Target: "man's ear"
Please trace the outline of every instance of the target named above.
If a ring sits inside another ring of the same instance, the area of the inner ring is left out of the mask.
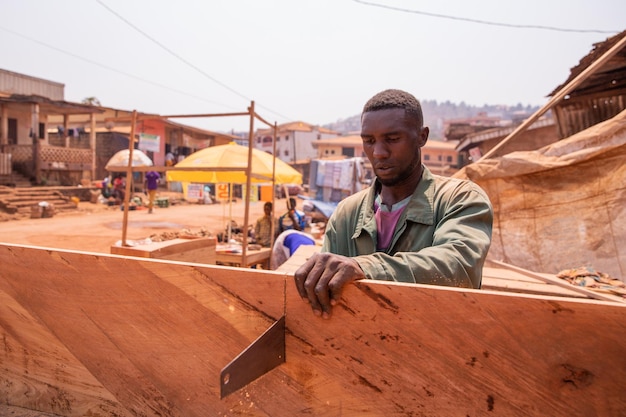
[[[424,146],[426,143],[428,139],[429,133],[429,128],[427,127],[422,127],[420,131],[419,138],[419,146],[420,148]]]

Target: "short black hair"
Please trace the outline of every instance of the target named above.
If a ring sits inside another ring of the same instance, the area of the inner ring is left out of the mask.
[[[378,93],[368,100],[364,106],[362,113],[388,109],[399,108],[404,109],[407,113],[416,118],[419,127],[423,127],[423,115],[420,102],[411,94],[401,90],[395,89],[388,89]]]

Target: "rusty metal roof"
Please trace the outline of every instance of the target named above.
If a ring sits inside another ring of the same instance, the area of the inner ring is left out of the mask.
[[[602,67],[589,77],[570,93],[570,97],[577,97],[590,95],[600,93],[614,92],[616,94],[626,92],[626,47],[619,52]],[[549,95],[551,97],[555,95],[566,85],[592,64],[607,51],[623,38],[626,34],[626,30],[602,42],[594,44],[593,49],[584,57],[580,60],[579,64],[572,68],[569,78],[560,85],[555,88]]]

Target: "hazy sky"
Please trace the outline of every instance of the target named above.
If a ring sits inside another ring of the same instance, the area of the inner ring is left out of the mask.
[[[201,114],[245,111],[253,99],[259,114],[268,121],[281,123],[297,120],[320,125],[360,113],[363,103],[373,94],[387,88],[405,89],[421,99],[473,104],[545,105],[548,94],[568,77],[569,71],[594,45],[626,28],[626,2],[622,0],[530,0],[522,1],[482,0],[425,1],[415,0],[176,0],[0,0],[0,68],[65,84],[65,100],[79,102],[88,97],[97,97],[104,106],[164,114]],[[176,121],[219,131],[248,130],[249,119],[241,117],[201,119],[180,119]],[[255,121],[255,128],[264,126]]]

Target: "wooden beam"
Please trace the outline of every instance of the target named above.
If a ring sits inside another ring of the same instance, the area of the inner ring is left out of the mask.
[[[568,282],[561,279],[544,274],[540,274],[506,263],[498,261],[488,261],[491,263],[499,267],[519,272],[528,276],[530,276],[542,282],[549,283],[586,296],[590,298],[599,300],[626,303],[626,299],[620,297],[593,291],[586,288],[573,285]]]
[[[487,159],[491,157],[506,144],[511,141],[530,126],[545,113],[568,94],[578,86],[626,46],[626,36],[625,36],[577,76],[566,85],[543,106],[521,124],[512,132],[498,144],[483,155],[479,160]]]
[[[130,197],[132,188],[133,174],[132,176],[133,168],[132,164],[133,162],[133,154],[135,138],[136,120],[137,113],[135,109],[132,114],[131,129],[129,140],[129,147],[128,164],[126,168],[126,178],[123,213],[122,247],[127,245],[126,240],[127,235],[128,217]]]

